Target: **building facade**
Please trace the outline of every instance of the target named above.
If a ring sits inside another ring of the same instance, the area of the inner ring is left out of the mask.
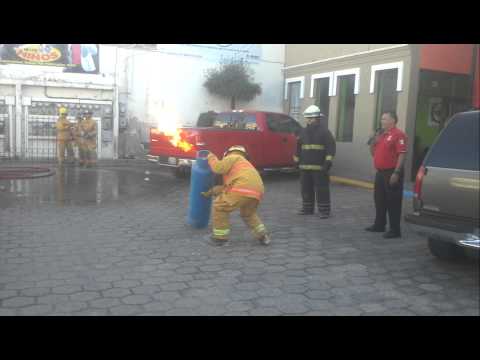
[[[56,133],[54,125],[58,117],[58,109],[61,105],[69,109],[69,120],[75,123],[76,117],[86,110],[93,111],[93,119],[97,121],[98,131],[97,140],[98,158],[103,159],[111,159],[116,158],[118,143],[118,127],[119,119],[115,64],[115,48],[100,45],[98,49],[100,54],[99,59],[99,71],[89,74],[64,72],[64,68],[52,66],[15,64],[0,64],[0,159],[52,160],[56,158]],[[90,63],[90,68],[95,70],[95,64]]]
[[[60,105],[69,108],[70,120],[75,121],[76,115],[87,109],[91,110],[99,128],[97,142],[99,159],[115,159],[128,153],[129,143],[134,140],[148,147],[150,127],[170,123],[178,125],[195,125],[199,113],[211,110],[220,111],[229,110],[229,101],[210,95],[203,86],[206,70],[216,66],[223,60],[240,58],[248,62],[255,73],[254,80],[262,85],[262,94],[249,103],[238,103],[238,107],[282,112],[282,88],[285,45],[277,44],[98,44],[98,61],[82,64],[97,71],[90,73],[64,72],[65,68],[54,66],[28,65],[2,62],[7,44],[0,44],[0,159],[54,160],[56,156],[56,135],[54,126]],[[81,44],[32,44],[31,48],[64,48],[68,45],[85,45]],[[70,61],[78,60],[86,54],[78,51],[71,56]]]
[[[285,49],[284,86],[284,111],[303,122],[301,114],[308,105],[317,104],[328,117],[328,124],[337,141],[337,154],[332,174],[363,180],[371,180],[375,172],[367,144],[369,138],[380,125],[381,112],[391,110],[396,111],[399,118],[398,127],[406,132],[409,139],[406,172],[407,179],[412,179],[426,151],[452,114],[472,107],[472,92],[474,88],[475,66],[478,62],[478,45],[469,44],[429,45],[396,44],[287,44]]]

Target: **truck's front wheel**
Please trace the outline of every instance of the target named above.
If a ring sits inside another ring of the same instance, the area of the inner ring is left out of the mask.
[[[189,173],[189,169],[184,166],[180,166],[182,167],[173,168],[173,172],[174,176],[178,179],[184,179],[188,178]]]

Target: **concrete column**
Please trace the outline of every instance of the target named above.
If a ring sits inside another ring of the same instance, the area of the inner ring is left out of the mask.
[[[113,112],[113,159],[118,159],[118,148],[119,126],[119,93],[118,86],[119,88],[117,67],[118,65],[118,48],[116,48],[115,60],[114,81],[114,89]]]
[[[21,97],[22,91],[22,86],[20,82],[15,83],[15,120],[12,124],[14,128],[14,136],[15,140],[13,144],[12,157],[15,159],[22,157],[23,148],[22,143],[22,95]]]
[[[406,114],[406,120],[405,129],[408,140],[407,145],[408,145],[406,162],[405,165],[405,180],[410,182],[412,175],[412,169],[414,153],[415,130],[416,126],[416,115],[420,81],[420,44],[410,44],[411,54],[411,62],[409,75],[409,84],[407,105]]]

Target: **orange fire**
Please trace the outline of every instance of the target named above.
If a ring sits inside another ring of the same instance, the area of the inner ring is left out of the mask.
[[[168,106],[163,107],[157,111],[157,116],[158,120],[157,125],[157,131],[165,136],[173,146],[180,149],[185,152],[189,152],[194,146],[185,140],[184,134],[180,128],[178,124],[182,123],[179,120],[179,115],[175,108],[167,105]]]
[[[165,131],[164,133],[172,145],[186,152],[190,151],[193,147],[193,145],[182,139],[181,136],[182,133],[180,129],[176,129],[173,131]]]

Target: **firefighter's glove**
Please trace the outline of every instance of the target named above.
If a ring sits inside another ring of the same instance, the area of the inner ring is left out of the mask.
[[[329,172],[332,166],[332,161],[328,160],[326,160],[324,164],[325,171],[328,172]]]
[[[202,192],[201,194],[205,197],[217,196],[221,194],[224,188],[222,185],[218,185],[211,188],[211,189],[206,192]]]

